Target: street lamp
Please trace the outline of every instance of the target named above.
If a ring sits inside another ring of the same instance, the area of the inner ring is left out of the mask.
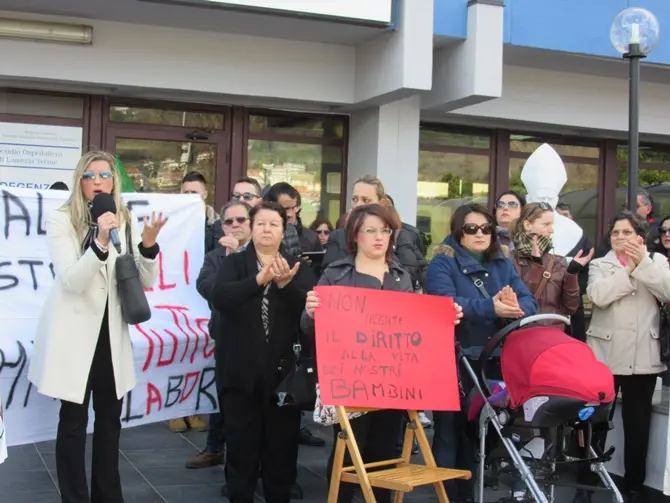
[[[638,165],[639,161],[639,94],[640,60],[648,55],[658,42],[660,29],[658,21],[654,14],[643,8],[632,7],[623,10],[615,17],[610,30],[610,39],[613,47],[629,61],[630,74],[629,81],[629,104],[628,171],[628,204],[631,211],[635,213],[637,209]]]

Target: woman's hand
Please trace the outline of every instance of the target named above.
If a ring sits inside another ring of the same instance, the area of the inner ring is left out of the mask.
[[[115,213],[107,212],[98,217],[97,222],[98,230],[98,234],[97,238],[101,245],[106,247],[109,245],[110,237],[110,230],[118,228],[118,221]]]
[[[159,213],[157,219],[155,212],[152,212],[150,220],[149,217],[144,217],[144,227],[142,233],[142,243],[145,249],[153,247],[156,243],[158,235],[169,219],[163,216],[162,212]]]
[[[590,253],[589,251],[588,255],[583,255],[583,250],[580,250],[577,254],[572,260],[576,262],[582,266],[584,266],[590,262],[593,257],[594,253],[594,248],[591,248]]]
[[[306,298],[306,302],[305,311],[308,316],[312,319],[314,319],[314,315],[315,309],[320,306],[320,300],[318,294],[314,291],[308,291]]]
[[[502,318],[513,319],[517,319],[523,317],[524,313],[518,305],[514,306],[511,306],[501,301],[500,294],[493,298],[494,311],[497,317]]]
[[[647,249],[645,245],[639,241],[637,242],[628,242],[624,243],[624,251],[625,255],[629,258],[629,262],[633,262],[635,266],[639,265],[646,255]]]
[[[463,317],[463,311],[462,306],[456,303],[454,303],[455,316],[454,325],[458,325]]]
[[[272,269],[273,262],[269,262],[263,265],[260,270],[257,274],[256,279],[257,284],[261,287],[265,286],[273,280],[273,274]]]
[[[511,307],[519,307],[518,300],[517,296],[513,289],[508,285],[507,285],[498,293],[497,297],[505,304]]]
[[[296,262],[293,268],[290,268],[286,260],[281,255],[277,255],[271,265],[271,270],[273,277],[273,279],[280,289],[282,288],[290,282],[296,274],[300,266],[300,261]]]
[[[538,236],[534,235],[532,238],[532,248],[531,253],[533,257],[541,257],[541,252],[539,246],[538,240]]]

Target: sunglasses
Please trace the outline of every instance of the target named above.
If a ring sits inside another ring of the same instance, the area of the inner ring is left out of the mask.
[[[228,218],[223,220],[223,224],[229,226],[233,224],[235,222],[239,224],[242,224],[248,220],[248,217],[236,217],[234,218]]]
[[[509,209],[514,209],[519,208],[520,204],[516,201],[498,201],[496,204],[496,208],[499,209],[504,209],[507,207],[511,208]]]
[[[525,219],[525,220],[529,220],[533,214],[537,212],[538,210],[547,211],[553,211],[553,209],[551,205],[545,202],[538,202],[540,203],[535,203],[535,207],[533,208]]]
[[[97,174],[94,172],[88,171],[83,173],[81,177],[83,181],[92,181],[98,178],[101,180],[108,180],[112,178],[113,174],[109,171],[101,171]]]
[[[241,199],[248,202],[252,201],[255,199],[261,197],[257,195],[252,193],[244,192],[246,193],[233,192],[231,196],[231,199],[235,200],[239,200]]]
[[[491,235],[493,231],[493,227],[491,224],[487,223],[479,225],[469,223],[463,225],[463,235],[476,235],[480,229],[484,235]]]
[[[316,230],[315,232],[320,235],[322,234],[325,235],[329,235],[330,233],[330,231],[326,229],[327,230]]]
[[[659,233],[662,235],[670,235],[670,228],[664,227],[660,227],[659,229]]]

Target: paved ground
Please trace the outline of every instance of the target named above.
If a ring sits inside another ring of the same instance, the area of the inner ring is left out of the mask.
[[[224,480],[223,471],[221,467],[199,470],[186,470],[183,463],[204,445],[205,434],[191,432],[184,434],[171,433],[164,422],[125,430],[121,438],[121,473],[126,503],[226,503],[218,493]],[[0,466],[0,501],[4,503],[58,503],[60,499],[56,483],[54,451],[54,441],[9,448],[9,459]],[[326,462],[332,439],[330,430],[312,427],[315,434],[329,442],[325,448],[301,447],[299,473],[299,482],[305,493],[304,503],[324,503],[326,499]],[[434,492],[427,488],[406,496],[407,501],[436,501]],[[562,503],[571,503],[573,495],[571,490],[559,492],[557,502]],[[504,494],[488,492],[486,501],[495,501]],[[594,503],[610,501],[606,498],[597,498]],[[258,501],[264,501],[259,490]],[[657,499],[649,497],[649,503]]]

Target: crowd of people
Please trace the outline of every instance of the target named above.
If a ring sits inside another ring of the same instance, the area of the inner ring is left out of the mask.
[[[283,503],[303,497],[297,478],[298,445],[323,446],[325,442],[306,428],[299,410],[279,406],[270,398],[293,364],[295,340],[301,341],[302,351],[314,354],[314,317],[320,306],[314,285],[341,285],[453,297],[456,305],[456,340],[475,370],[485,342],[508,321],[539,313],[554,313],[571,317],[571,327],[560,327],[590,345],[597,357],[611,368],[623,401],[625,485],[630,501],[642,501],[653,392],[657,377],[666,371],[659,354],[659,302],[670,302],[670,217],[654,221],[649,194],[640,192],[636,213],[622,211],[616,216],[604,241],[596,250],[584,237],[567,257],[553,254],[554,212],[570,217],[569,206],[527,201],[521,194],[508,190],[496,199],[493,213],[480,204],[466,203],[451,214],[450,233],[429,255],[420,231],[402,221],[381,180],[368,175],[357,179],[351,189],[350,209],[333,225],[323,217],[303,226],[300,193],[287,182],[264,188],[253,178],[239,178],[220,214],[206,204],[208,185],[201,173],[189,172],[183,179],[182,192],[200,194],[206,207],[205,258],[196,287],[211,309],[209,331],[215,341],[216,379],[220,411],[205,418],[194,416],[175,419],[168,426],[177,433],[188,428],[208,431],[205,448],[185,465],[193,470],[225,464],[225,483],[221,493],[233,503],[251,503],[260,476],[267,503]],[[47,237],[57,279],[42,316],[29,376],[41,393],[62,400],[55,457],[63,503],[89,502],[84,465],[84,448],[89,398],[92,394],[95,417],[91,501],[123,502],[118,467],[121,398],[135,384],[128,328],[119,315],[119,301],[110,281],[115,264],[110,259],[110,232],[130,224],[142,283],[150,287],[156,276],[157,237],[166,220],[160,216],[147,220],[141,235],[118,196],[119,176],[112,155],[97,151],[83,156],[76,169],[72,191],[66,204],[47,218]],[[431,420],[422,412],[421,423],[434,426],[432,451],[440,467],[474,470],[476,447],[466,433],[464,412],[433,411]],[[406,418],[401,411],[373,411],[350,420],[365,463],[397,458],[398,441]],[[114,196],[118,210],[93,220],[87,206],[100,191]],[[450,502],[472,502],[473,482],[462,480],[446,483]],[[82,349],[76,358],[58,349],[60,340],[74,338]],[[493,353],[488,376],[501,379],[498,353]],[[340,490],[338,502],[352,502],[354,486],[347,484]],[[527,496],[521,479],[513,486],[512,499],[522,500]],[[587,329],[583,301],[585,293],[592,304],[592,317]],[[391,503],[391,491],[375,489],[376,501]],[[82,320],[65,333],[58,326],[65,318]],[[594,445],[604,448],[606,430],[594,437]],[[575,501],[589,501],[591,494],[581,491]],[[465,394],[472,385],[465,377],[462,381]]]

